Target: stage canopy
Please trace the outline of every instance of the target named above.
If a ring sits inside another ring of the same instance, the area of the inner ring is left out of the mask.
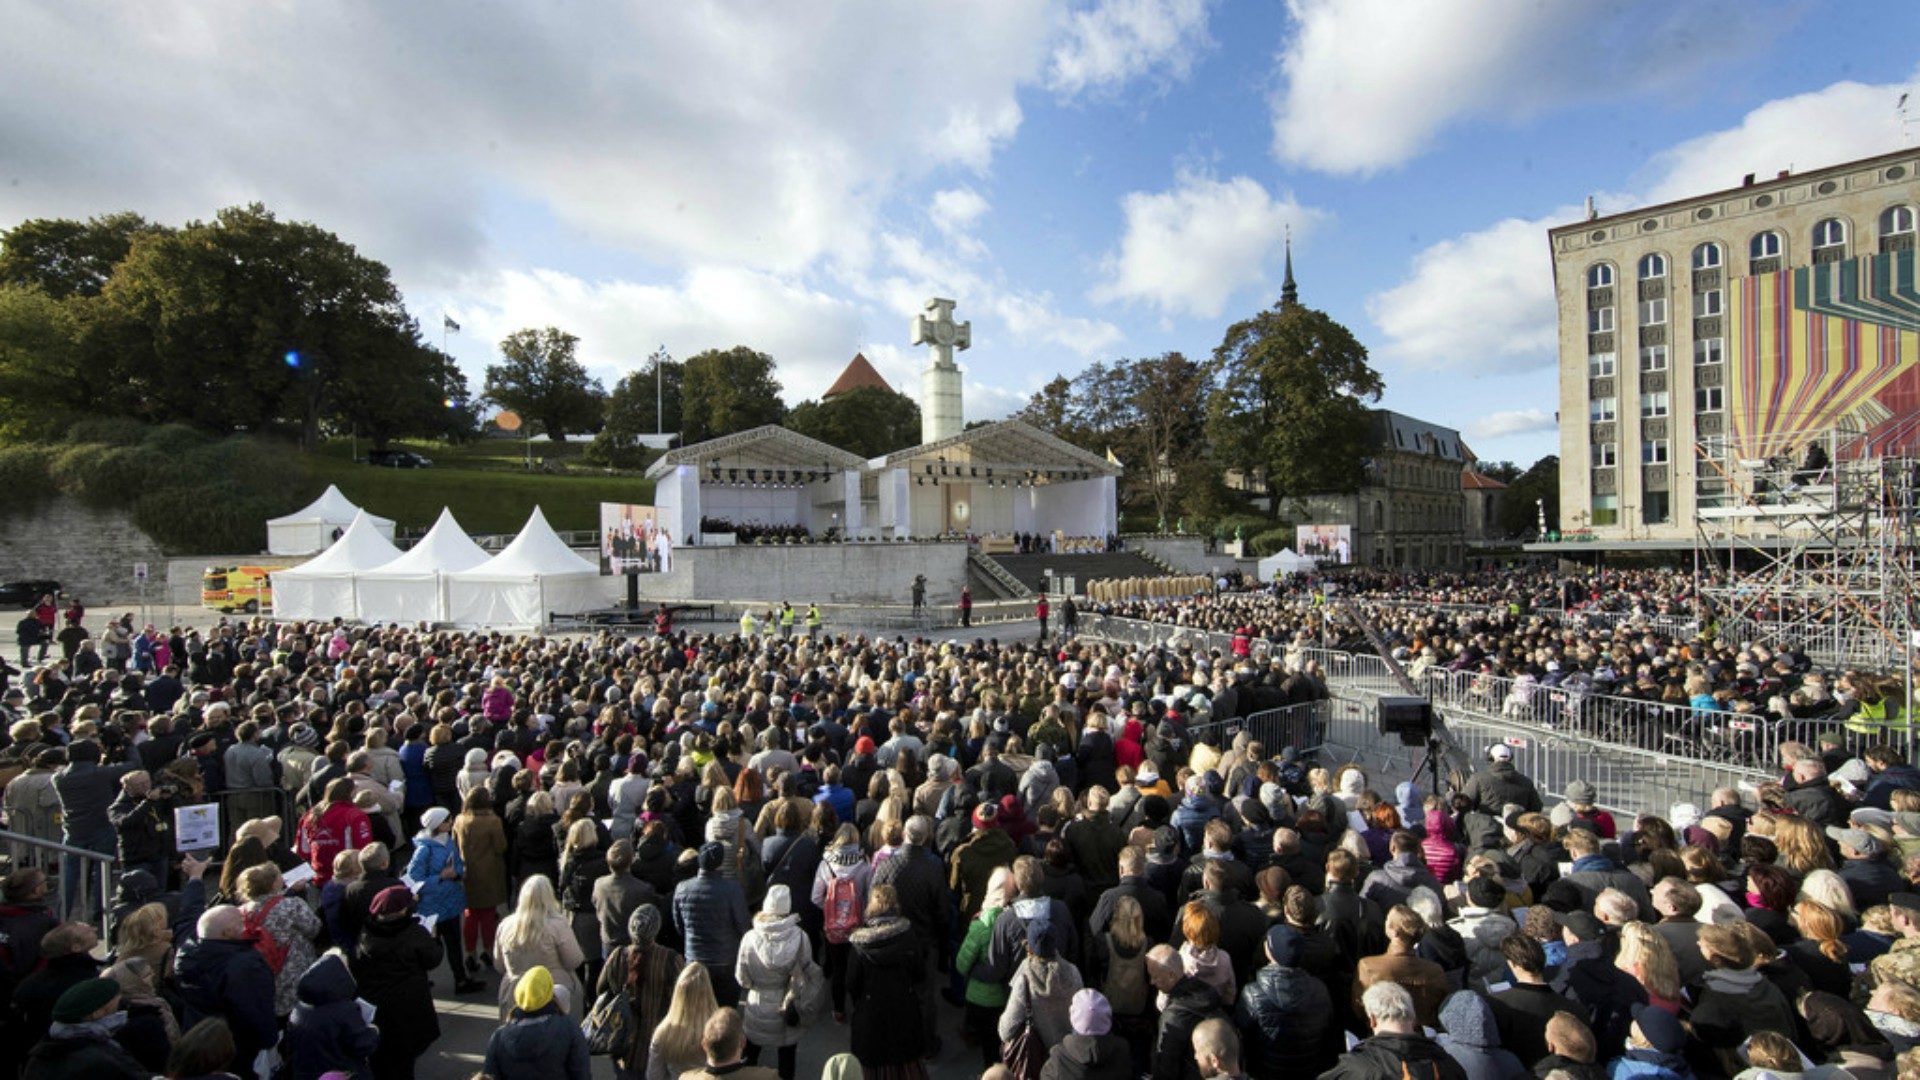
[[[815,439],[775,425],[766,425],[671,451],[655,461],[645,474],[656,482],[655,501],[657,519],[673,543],[684,543],[705,518],[741,525],[800,526],[817,538],[836,528],[844,535],[858,535],[861,528],[860,477],[866,462],[858,456]]]
[[[481,565],[446,576],[446,620],[464,626],[511,627],[538,627],[547,624],[551,612],[574,613],[600,606],[604,591],[597,565],[574,553],[549,525],[541,510],[536,506],[519,535],[497,555]]]
[[[301,555],[319,551],[333,543],[338,532],[345,529],[362,511],[344,496],[335,485],[328,485],[324,492],[313,502],[299,511],[268,521],[268,552],[277,555]],[[394,521],[369,514],[368,519],[379,534],[390,541],[394,534]]]
[[[876,479],[877,513],[872,517],[894,537],[923,537],[951,534],[1004,536],[1016,533],[1104,538],[1117,531],[1117,479],[1123,469],[1119,463],[1077,447],[1022,421],[1010,419],[978,426],[946,439],[902,450],[870,462],[867,469]]]
[[[419,542],[395,560],[359,575],[357,589],[359,619],[368,622],[439,622],[447,620],[447,583],[451,574],[480,567],[491,557],[464,532],[449,511],[443,508],[434,526]]]
[[[1284,549],[1277,553],[1259,560],[1256,568],[1260,582],[1272,582],[1278,574],[1288,574],[1313,571],[1318,561],[1311,557],[1300,555],[1289,549]]]
[[[350,520],[340,538],[316,557],[300,565],[271,575],[274,615],[279,618],[306,619],[357,618],[356,575],[394,561],[401,553],[381,532],[371,516],[361,512]]]

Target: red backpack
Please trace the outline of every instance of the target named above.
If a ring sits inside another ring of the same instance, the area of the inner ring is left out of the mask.
[[[252,938],[254,948],[265,960],[271,972],[277,976],[285,966],[288,950],[265,928],[266,921],[275,907],[283,900],[283,896],[270,897],[257,911],[243,915],[243,931]]]
[[[825,890],[824,919],[824,936],[829,943],[844,944],[852,932],[863,924],[864,906],[858,883],[851,874],[831,876]]]

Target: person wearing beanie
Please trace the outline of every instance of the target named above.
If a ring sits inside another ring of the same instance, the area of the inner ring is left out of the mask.
[[[343,959],[336,952],[328,952],[315,961],[299,978],[296,1002],[280,1047],[293,1077],[319,1076],[336,1070],[356,1080],[374,1080],[369,1058],[381,1040],[380,1031],[366,1021],[357,1002],[358,988]]]
[[[1039,1048],[1053,1047],[1072,1032],[1070,1013],[1073,996],[1084,987],[1079,970],[1060,955],[1061,936],[1049,917],[1041,916],[1027,922],[1025,930],[1025,953],[1010,981],[1011,993],[999,1021],[998,1034],[1003,1045],[1029,1030]]]
[[[747,1062],[757,1065],[761,1049],[778,1049],[778,1074],[782,1080],[795,1080],[798,1043],[803,1028],[788,1023],[786,1010],[790,988],[803,972],[814,968],[808,940],[793,909],[792,897],[786,884],[771,885],[753,926],[741,939],[735,975],[741,990],[743,1012],[749,1049]]]
[[[53,1006],[50,1024],[43,1039],[29,1053],[23,1076],[35,1080],[145,1080],[152,1074],[115,1040],[128,1018],[119,1010],[121,993],[118,983],[108,978],[91,978],[75,984],[63,992]]]
[[[649,1064],[648,1055],[653,1034],[668,1012],[674,989],[686,964],[681,955],[657,940],[665,921],[661,906],[645,902],[633,911],[625,928],[629,943],[612,951],[602,972],[597,994],[625,988],[635,1021],[631,1029],[632,1041],[625,1047],[616,1047],[611,1055],[622,1076],[646,1076]]]
[[[1099,990],[1083,989],[1073,995],[1069,1010],[1071,1032],[1055,1045],[1040,1074],[1041,1080],[1131,1080],[1133,1073],[1131,1051],[1126,1039],[1112,1033],[1113,1018],[1110,1003]]]
[[[466,969],[461,930],[466,903],[464,860],[452,835],[452,815],[445,807],[433,806],[422,814],[420,831],[414,839],[414,849],[405,877],[411,881],[422,883],[418,893],[418,913],[433,920],[433,931],[441,940],[454,980],[456,994],[474,993],[485,986]]]
[[[984,802],[975,807],[972,816],[974,831],[952,852],[948,886],[958,895],[963,918],[970,920],[982,909],[989,881],[997,869],[1011,866],[1019,851],[1014,841],[1000,825],[999,805],[991,802]]]
[[[374,1006],[381,1034],[370,1060],[375,1077],[411,1078],[417,1059],[439,1038],[440,1029],[433,997],[432,973],[444,957],[443,945],[414,918],[414,895],[403,885],[391,885],[374,895],[352,951],[349,967],[361,998]]]
[[[587,1043],[579,1025],[568,1016],[572,1002],[564,1003],[556,997],[553,976],[545,966],[534,966],[523,973],[513,985],[513,1008],[507,1023],[493,1032],[489,1039],[481,1071],[494,1080],[591,1080],[591,1059]]]
[[[1671,1011],[1651,1005],[1641,1004],[1633,1007],[1625,1051],[1607,1063],[1607,1074],[1613,1080],[1691,1080],[1694,1072],[1685,1055],[1689,1037],[1683,1024]]]
[[[1234,1019],[1245,1041],[1243,1063],[1254,1076],[1318,1075],[1333,1067],[1341,1048],[1341,1028],[1330,991],[1322,980],[1299,967],[1307,939],[1297,930],[1283,923],[1274,925],[1266,934],[1265,953],[1268,961],[1245,986],[1234,1009]]]
[[[708,967],[716,1000],[722,1005],[738,1005],[741,990],[735,978],[741,940],[753,925],[743,888],[723,875],[724,845],[710,840],[697,849],[697,875],[677,885],[671,901],[672,918],[685,943],[687,959]]]

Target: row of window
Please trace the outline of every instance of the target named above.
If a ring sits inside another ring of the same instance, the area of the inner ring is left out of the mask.
[[[1642,522],[1649,525],[1666,523],[1670,513],[1670,492],[1647,491],[1642,493]],[[1619,524],[1620,508],[1619,495],[1595,495],[1592,500],[1591,523],[1595,526],[1611,526]]]
[[[1694,343],[1694,362],[1697,367],[1722,363],[1724,358],[1724,343],[1721,337],[1697,339]],[[1649,345],[1639,349],[1639,370],[1643,372],[1655,372],[1667,370],[1669,366],[1669,347],[1665,345]],[[1611,351],[1589,354],[1589,378],[1606,378],[1617,374],[1617,354]]]
[[[1723,315],[1723,293],[1718,288],[1695,293],[1693,300],[1693,317],[1697,319]],[[1638,306],[1639,326],[1665,325],[1668,320],[1668,300],[1662,297],[1641,301]],[[1598,306],[1589,309],[1589,334],[1612,333],[1615,329],[1615,315],[1613,306]]]
[[[1650,465],[1667,464],[1670,460],[1670,441],[1664,438],[1641,440],[1641,460],[1643,464]],[[1617,444],[1608,442],[1591,443],[1592,468],[1609,468],[1617,466],[1619,461]],[[1717,461],[1726,459],[1728,449],[1727,436],[1717,436],[1702,436],[1698,446],[1699,456]],[[1702,467],[1702,476],[1708,471],[1707,467]]]
[[[1662,390],[1641,392],[1639,416],[1643,419],[1654,419],[1670,416],[1670,392]],[[1696,413],[1717,413],[1725,410],[1725,387],[1697,387],[1694,392]],[[1618,418],[1618,397],[1609,395],[1590,399],[1590,420],[1594,423],[1612,422]]]
[[[1882,252],[1912,246],[1916,229],[1916,216],[1913,207],[1902,205],[1887,208],[1879,217],[1880,246]],[[1811,234],[1813,261],[1818,263],[1844,257],[1847,240],[1847,224],[1839,218],[1825,218],[1816,223]],[[1784,245],[1782,235],[1773,229],[1754,234],[1749,243],[1750,262],[1780,258]],[[1692,268],[1697,271],[1718,268],[1724,264],[1724,250],[1718,242],[1707,242],[1694,247],[1691,258]],[[1638,279],[1644,281],[1664,279],[1668,274],[1668,260],[1664,254],[1650,253],[1640,259],[1636,268]],[[1586,280],[1589,289],[1607,288],[1615,284],[1615,272],[1612,263],[1600,262],[1589,267]]]

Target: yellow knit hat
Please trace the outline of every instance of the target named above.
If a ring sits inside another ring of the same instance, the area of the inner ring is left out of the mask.
[[[524,1012],[531,1013],[543,1008],[552,1001],[554,993],[553,978],[545,966],[535,966],[520,977],[515,986],[514,995],[515,1005]]]

